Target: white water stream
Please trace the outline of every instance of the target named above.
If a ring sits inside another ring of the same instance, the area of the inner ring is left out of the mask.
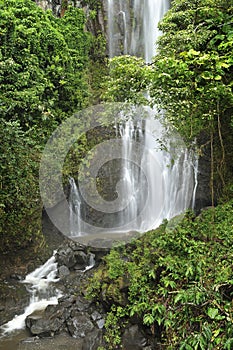
[[[48,305],[56,305],[58,302],[58,298],[62,296],[60,291],[54,287],[52,289],[51,286],[58,281],[57,274],[57,264],[55,261],[55,256],[53,255],[45,264],[39,267],[34,271],[26,276],[26,278],[21,282],[27,285],[27,289],[30,294],[30,300],[29,304],[25,309],[24,313],[20,315],[16,315],[12,320],[5,324],[0,327],[0,331],[1,337],[6,336],[14,331],[22,329],[25,327],[25,323],[26,317],[36,311],[41,311],[45,309]]]
[[[39,267],[34,271],[28,274],[22,282],[22,283],[26,284],[28,292],[30,293],[30,300],[29,305],[25,309],[23,314],[17,315],[10,321],[0,327],[0,339],[6,337],[14,331],[21,330],[25,328],[25,321],[28,316],[37,311],[41,311],[45,310],[48,305],[58,305],[58,299],[62,297],[62,293],[54,285],[60,280],[57,276],[58,272],[57,265],[55,258],[56,250],[53,255],[46,263]],[[95,266],[95,255],[90,253],[89,260],[89,265],[83,270],[83,274]]]

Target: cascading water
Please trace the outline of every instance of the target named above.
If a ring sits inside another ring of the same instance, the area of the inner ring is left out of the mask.
[[[165,218],[169,219],[183,212],[188,208],[194,207],[197,182],[197,174],[198,160],[193,151],[189,151],[177,134],[171,132],[164,143],[164,136],[169,128],[153,116],[158,112],[145,107],[146,118],[144,119],[137,115],[136,120],[124,116],[115,124],[116,136],[122,139],[121,153],[118,157],[122,159],[121,172],[116,188],[124,210],[119,211],[112,220],[113,226],[103,225],[100,229],[108,228],[104,232],[121,231],[129,231],[133,230],[143,232],[158,226]],[[131,54],[144,57],[147,63],[151,62],[152,58],[156,53],[155,41],[160,33],[157,27],[159,21],[168,9],[170,0],[121,0],[117,1],[108,0],[109,53],[110,57],[123,54]],[[80,219],[80,196],[74,181],[71,185],[73,195],[71,219],[71,236],[78,236],[80,232],[91,233],[89,227],[82,223],[82,231],[78,222],[74,223],[76,209]],[[139,142],[145,149],[140,154],[140,160],[135,162],[135,146]],[[161,138],[163,145],[161,149]]]
[[[156,41],[161,33],[157,27],[158,23],[165,13],[169,8],[169,1],[167,0],[146,0],[145,3],[143,19],[144,35],[144,40],[145,46],[144,50],[145,54],[144,57],[146,62],[149,63],[156,52]]]
[[[164,128],[158,120],[150,119],[144,121],[144,130],[142,130],[142,123],[130,121],[120,124],[120,134],[123,140],[122,155],[123,160],[121,185],[123,189],[122,192],[128,198],[128,203],[127,207],[118,220],[122,221],[118,224],[123,227],[127,221],[129,224],[128,229],[143,232],[156,227],[166,218],[170,219],[176,215],[181,213],[194,204],[194,199],[197,182],[197,158],[194,152],[187,149],[182,141],[176,135],[169,135],[169,139],[166,139],[166,144],[161,146],[159,140],[164,132]],[[139,168],[132,162],[126,160],[133,158],[132,140],[143,143],[145,150],[142,155]],[[147,209],[140,215],[142,204]],[[136,216],[137,220],[133,220]]]
[[[119,0],[116,4],[116,0],[108,0],[108,23],[109,31],[111,38],[109,41],[109,53],[110,57],[123,54],[128,54],[129,50],[130,31],[128,25],[130,18],[130,10],[128,2],[124,0]]]
[[[70,235],[73,236],[79,236],[82,231],[82,227],[80,219],[81,211],[81,200],[77,186],[73,178],[69,178],[70,188],[70,194],[69,198],[70,212]]]
[[[43,265],[31,273],[27,275],[25,279],[22,283],[26,284],[28,286],[27,289],[31,296],[29,305],[25,309],[24,313],[20,315],[16,315],[12,320],[0,327],[0,337],[3,337],[17,330],[23,329],[25,327],[25,323],[26,317],[36,311],[43,310],[49,305],[56,305],[58,302],[58,298],[62,296],[60,291],[54,287],[55,288],[51,288],[51,284],[58,282],[57,275],[57,264],[55,260],[55,252],[54,255]]]
[[[166,145],[167,151],[161,150],[157,141],[161,136],[164,130],[161,124],[153,118],[144,121],[144,131],[142,131],[142,124],[138,123],[134,125],[132,120],[124,122],[120,127],[120,133],[123,140],[122,158],[127,159],[123,163],[123,192],[126,196],[132,192],[131,199],[122,219],[122,225],[124,225],[124,221],[130,221],[133,217],[137,217],[140,204],[145,198],[145,194],[143,189],[145,185],[145,180],[143,183],[141,169],[147,169],[147,184],[149,189],[147,210],[134,227],[129,228],[144,231],[157,226],[165,218],[169,219],[195,204],[195,194],[197,186],[197,173],[198,161],[193,151],[188,151],[184,145],[177,147],[176,157],[172,151],[174,144],[174,140],[168,139]],[[145,60],[149,64],[156,52],[156,48],[155,43],[160,33],[157,26],[159,21],[168,9],[170,4],[170,0],[134,0],[132,3],[132,12],[131,21],[126,21],[127,32],[130,32],[130,46],[127,52],[134,55],[142,56],[142,46]],[[145,148],[147,150],[142,157],[141,164],[141,168],[133,167],[127,160],[132,158],[131,155],[132,150],[131,141],[136,139],[135,135],[141,135],[144,139]],[[117,15],[118,8],[113,6],[113,1],[109,0],[109,36],[110,58],[119,53],[116,46],[120,44],[114,38],[114,28],[113,23],[117,20],[118,14]],[[163,186],[162,193],[158,193],[159,184],[156,179],[156,175],[158,172],[158,164],[163,175]],[[156,162],[151,161],[151,152],[156,158]]]
[[[157,24],[169,8],[170,0],[133,0],[132,2],[123,0],[113,1],[115,0],[108,0],[108,15],[109,41],[109,56],[112,57],[123,54],[127,54],[144,57],[146,62],[150,62],[155,53],[155,44],[158,37],[161,34],[158,29]]]
[[[139,216],[139,204],[143,199],[143,191],[141,190],[144,186],[142,184],[142,178],[140,172],[140,168],[137,168],[133,162],[130,162],[132,151],[133,153],[133,143],[130,141],[138,142],[142,141],[143,137],[141,123],[141,121],[137,121],[136,124],[131,120],[126,122],[119,125],[119,134],[122,140],[122,156],[123,160],[122,167],[122,187],[121,191],[122,195],[122,199],[125,199],[126,205],[125,203],[126,210],[121,213],[118,219],[120,226],[124,226],[125,222],[129,223]],[[138,222],[135,227],[131,227],[131,229],[138,229]]]
[[[151,154],[146,151],[142,159],[142,169],[147,168],[147,175],[148,187],[150,190],[148,208],[137,227],[131,227],[140,231],[144,231],[156,226],[165,218],[169,219],[182,212],[189,207],[194,206],[197,183],[197,169],[198,163],[197,158],[192,151],[188,151],[185,147],[178,147],[175,160],[171,148],[172,140],[167,141],[166,147],[169,151],[159,150],[157,139],[161,138],[163,131],[163,126],[152,118],[149,120],[145,120],[143,136],[146,149],[152,151],[156,157],[157,163],[151,161]],[[142,46],[144,49],[144,58],[147,63],[151,62],[152,58],[156,52],[156,48],[155,43],[160,33],[157,26],[159,21],[168,9],[170,4],[169,0],[150,0],[144,1],[138,0],[134,0],[132,5],[133,21],[131,21],[130,40],[130,53],[136,55],[140,55]],[[133,194],[129,208],[130,217],[137,216],[137,212],[141,201],[145,199],[145,194],[143,194],[143,187],[140,169],[134,168],[133,170],[130,162],[124,161],[123,169],[126,195],[131,190]],[[131,155],[130,142],[135,138],[135,134],[142,135],[141,124],[137,123],[136,127],[132,133],[132,121],[127,121],[121,125],[123,142],[122,157],[127,159],[131,159]],[[156,176],[158,163],[163,175],[163,193],[158,199],[158,183],[156,183]],[[118,50],[113,48],[116,43],[113,39],[112,26],[109,26],[110,56]],[[114,11],[112,7],[112,1],[109,0],[110,16],[114,16]],[[190,203],[190,191],[193,192],[192,203]],[[136,190],[140,187],[142,194],[138,195]],[[115,19],[110,17],[108,23],[113,23]],[[152,130],[156,131],[153,136]]]

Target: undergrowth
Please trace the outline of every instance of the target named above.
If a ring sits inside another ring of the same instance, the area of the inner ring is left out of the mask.
[[[89,296],[107,307],[108,314],[105,326],[106,331],[105,338],[109,349],[121,349],[121,335],[124,328],[131,319],[136,317],[151,335],[151,340],[161,344],[163,349],[198,350],[222,349],[233,350],[233,200],[212,209],[204,211],[197,218],[190,212],[185,215],[182,221],[165,222],[157,229],[146,233],[140,238],[131,242],[130,244],[114,248],[106,258],[103,265],[93,277],[88,289]]]

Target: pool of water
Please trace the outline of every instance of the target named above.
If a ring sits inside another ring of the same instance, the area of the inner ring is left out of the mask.
[[[10,335],[3,338],[0,338],[0,350],[17,350],[19,349],[19,345],[21,341],[29,337],[30,335],[28,334],[30,333],[25,330],[20,330],[22,331],[18,331]]]
[[[37,338],[29,338],[30,336],[26,329],[16,333],[8,337],[0,339],[0,350],[59,350],[57,349],[66,350],[81,350],[82,346],[83,339],[77,339],[73,338],[67,334],[61,334],[53,338],[45,338],[41,339]]]

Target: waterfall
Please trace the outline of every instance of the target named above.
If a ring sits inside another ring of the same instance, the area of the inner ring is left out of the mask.
[[[156,49],[156,41],[159,35],[161,34],[157,26],[160,20],[168,9],[169,7],[169,1],[167,0],[146,0],[145,3],[145,7],[143,19],[144,31],[144,39],[145,47],[144,51],[145,53],[144,57],[146,62],[151,62],[152,57],[155,55]]]
[[[95,254],[91,253],[90,252],[89,261],[89,265],[87,266],[86,267],[83,272],[85,273],[87,271],[91,269],[95,266]]]
[[[112,191],[118,194],[121,203],[120,207],[124,208],[113,214],[104,214],[101,224],[97,223],[95,212],[90,225],[82,217],[80,210],[81,203],[79,191],[74,180],[70,181],[71,186],[70,205],[71,211],[70,222],[71,220],[70,233],[73,237],[85,233],[138,231],[143,232],[156,227],[165,219],[170,219],[188,209],[194,207],[197,184],[197,174],[198,160],[193,150],[188,150],[179,135],[175,132],[166,124],[162,115],[158,116],[156,108],[152,109],[145,107],[139,109],[132,107],[132,113],[136,118],[126,115],[122,112],[121,117],[115,122],[116,138],[121,138],[121,146],[119,157],[121,161],[121,168],[117,184],[113,184]],[[156,53],[155,43],[160,33],[157,27],[159,21],[168,9],[170,0],[121,0],[117,1],[108,0],[109,57],[124,54],[131,54],[143,57],[146,62],[151,62],[152,58]],[[145,119],[142,115],[146,115]]]
[[[122,140],[122,160],[123,158],[122,167],[122,175],[121,188],[120,193],[122,193],[122,199],[125,203],[122,204],[126,209],[120,213],[119,218],[118,218],[120,227],[124,227],[125,223],[130,223],[139,217],[139,204],[143,199],[143,194],[144,194],[142,190],[144,187],[142,183],[142,177],[140,173],[140,168],[135,165],[131,160],[131,153],[132,155],[134,144],[130,141],[138,142],[142,141],[143,138],[141,121],[136,121],[136,124],[133,120],[129,120],[129,121],[119,124],[119,134]],[[137,231],[139,223],[136,223],[136,226],[128,227]]]
[[[130,8],[128,2],[124,0],[119,0],[116,4],[116,1],[112,0],[108,0],[108,16],[109,38],[109,56],[112,57],[118,55],[125,54],[129,54],[129,41],[130,37],[129,36],[131,31],[128,25],[130,21]]]
[[[194,200],[197,183],[197,171],[198,161],[194,151],[187,149],[182,141],[177,135],[172,133],[166,140],[166,144],[162,146],[159,140],[164,133],[164,127],[159,120],[151,119],[144,120],[143,125],[141,121],[134,122],[130,120],[119,125],[119,133],[123,141],[122,144],[122,156],[123,160],[122,169],[121,189],[120,193],[123,193],[127,202],[127,207],[118,218],[119,222],[119,226],[124,227],[128,222],[127,229],[143,232],[156,227],[165,219],[170,219],[178,214],[183,213],[186,209],[194,206]],[[131,141],[143,143],[144,151],[141,157],[139,168],[132,162],[133,156],[132,157],[134,143]]]
[[[135,226],[129,228],[140,231],[144,231],[157,226],[165,218],[169,219],[178,214],[183,212],[190,207],[194,208],[197,183],[197,173],[198,161],[193,151],[187,150],[184,144],[179,145],[180,141],[179,136],[176,140],[167,139],[166,151],[159,149],[158,141],[163,133],[163,126],[153,118],[153,114],[156,114],[156,110],[150,112],[151,118],[144,121],[144,131],[142,131],[142,123],[137,123],[136,128],[132,120],[128,120],[120,126],[120,134],[123,141],[122,158],[124,159],[122,168],[123,186],[122,192],[126,197],[130,197],[127,208],[120,217],[121,225],[124,226],[124,222],[128,222],[132,221],[134,217],[138,218],[137,222],[133,221]],[[134,0],[131,4],[131,19],[127,20],[128,17],[126,13],[125,25],[128,45],[128,50],[123,51],[138,56],[144,56],[145,61],[149,64],[156,52],[156,41],[160,33],[158,29],[158,22],[169,8],[170,0]],[[118,6],[111,0],[108,1],[109,11],[109,37],[110,57],[119,54],[118,46],[120,41],[115,40],[116,35],[114,25],[118,16]],[[131,159],[132,145],[132,140],[142,142],[143,137],[146,151],[142,157],[140,169],[132,165],[127,159]],[[145,169],[147,174],[146,179],[149,190],[146,208],[143,215],[139,219],[140,204],[146,200],[146,194],[144,190],[146,183],[142,178],[142,173],[141,169]],[[163,178],[161,183],[159,177],[161,172]],[[151,161],[152,156],[156,157],[156,161]],[[125,0],[125,6],[129,3]],[[140,141],[136,135],[140,135]],[[174,151],[174,143],[176,148]]]
[[[160,33],[157,27],[158,22],[169,8],[170,0],[133,0],[131,4],[130,1],[122,0],[115,1],[113,0],[108,0],[108,28],[109,56],[112,57],[123,54],[135,55],[144,57],[146,62],[150,62],[156,51],[155,43]]]
[[[58,302],[58,298],[62,296],[60,291],[55,288],[51,288],[51,284],[58,282],[57,275],[57,264],[55,261],[55,251],[54,255],[43,265],[39,267],[34,271],[26,276],[25,280],[21,282],[27,285],[27,289],[30,294],[30,300],[29,304],[25,309],[24,313],[20,315],[16,315],[12,320],[5,324],[0,327],[0,331],[3,337],[17,330],[23,329],[25,326],[25,322],[26,318],[34,312],[43,310],[49,305],[56,305]]]
[[[80,221],[81,213],[81,200],[77,186],[74,179],[70,178],[69,180],[70,186],[69,207],[70,205],[70,236],[80,236],[81,234],[82,228],[81,219]]]

